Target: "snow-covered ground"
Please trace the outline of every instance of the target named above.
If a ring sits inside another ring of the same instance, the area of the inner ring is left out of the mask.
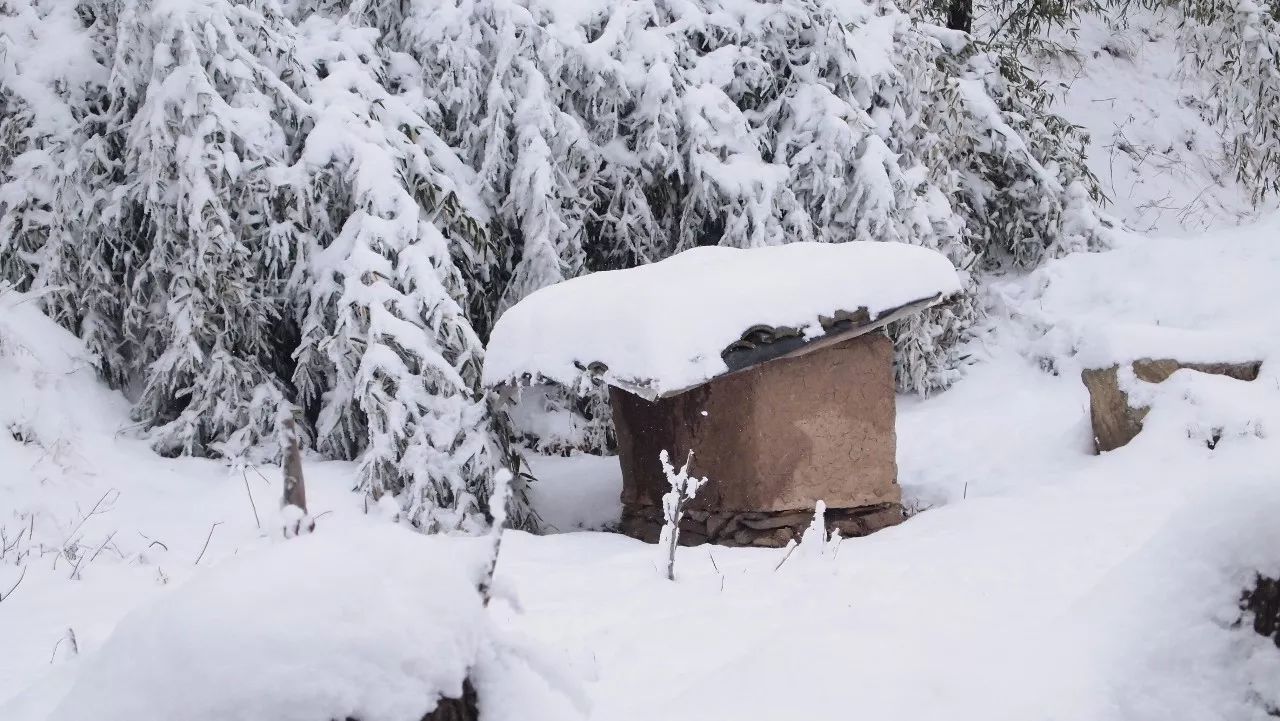
[[[1280,706],[1280,655],[1266,640],[1233,626],[1240,591],[1256,571],[1280,574],[1280,369],[1271,361],[1280,345],[1274,290],[1280,277],[1280,219],[1186,239],[1131,238],[1110,252],[1067,257],[1027,277],[998,282],[989,295],[993,320],[972,349],[968,374],[954,389],[929,399],[900,399],[899,454],[901,482],[919,512],[899,527],[841,543],[821,558],[784,558],[781,550],[701,548],[680,551],[676,584],[660,578],[656,548],[608,532],[508,533],[497,573],[501,586],[518,594],[520,611],[501,603],[490,609],[499,625],[537,640],[585,684],[592,719],[748,719],[853,716],[904,719],[1264,719],[1264,705]],[[127,613],[208,574],[207,569],[273,544],[278,468],[229,469],[213,460],[160,458],[127,433],[126,403],[98,385],[74,340],[40,316],[28,300],[10,293],[0,305],[0,423],[0,523],[10,548],[0,562],[0,719],[43,719]],[[1252,353],[1267,362],[1253,383],[1182,372],[1149,392],[1153,406],[1144,434],[1117,452],[1092,456],[1081,359],[1101,353],[1130,354],[1154,337],[1200,355]],[[607,526],[617,515],[618,470],[611,458],[535,458],[536,500],[545,518],[562,531]],[[362,512],[349,463],[308,462],[308,489],[321,532],[354,521]],[[1223,436],[1212,451],[1203,440],[1213,431]],[[24,552],[25,576],[13,559]]]
[[[1063,95],[1053,110],[1089,132],[1088,164],[1111,202],[1107,210],[1137,231],[1189,236],[1211,228],[1242,223],[1257,216],[1246,189],[1240,185],[1221,151],[1221,129],[1203,118],[1199,110],[1217,89],[1214,80],[1185,70],[1186,51],[1179,47],[1177,20],[1166,10],[1153,12],[1128,3],[1124,21],[1091,15],[1081,16],[1075,36],[1061,38],[1077,54],[1043,62],[1034,62]]]

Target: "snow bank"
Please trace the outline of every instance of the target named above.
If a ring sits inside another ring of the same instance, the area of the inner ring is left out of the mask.
[[[1232,474],[1191,492],[1182,511],[1173,515],[1151,539],[1115,569],[1076,610],[1102,676],[1111,680],[1116,717],[1132,721],[1176,719],[1268,720],[1267,707],[1280,708],[1280,654],[1271,640],[1255,633],[1249,623],[1239,624],[1241,591],[1252,586],[1258,573],[1274,578],[1280,575],[1280,527],[1274,522],[1280,511],[1280,479],[1262,472],[1245,479]]]
[[[1032,297],[1013,301],[1045,333],[1034,352],[1059,361],[1070,359],[1081,367],[1102,367],[1143,358],[1174,358],[1187,362],[1229,362],[1266,360],[1280,350],[1280,317],[1270,310],[1275,307],[1275,269],[1280,266],[1280,248],[1273,242],[1280,218],[1271,218],[1254,226],[1216,234],[1209,240],[1127,238],[1106,254],[1078,254],[1048,263],[1031,276]]]
[[[93,358],[80,341],[41,312],[38,297],[29,293],[20,293],[0,286],[0,400],[0,424],[16,440],[46,446],[74,437],[82,427],[114,432],[113,420],[127,418],[127,407],[122,398],[98,383]]]
[[[482,378],[490,386],[542,377],[573,387],[579,383],[587,366],[603,363],[602,381],[653,397],[693,387],[728,371],[720,353],[755,325],[796,328],[809,339],[823,335],[822,318],[865,308],[873,321],[909,303],[959,293],[961,286],[956,270],[943,255],[925,248],[897,243],[851,242],[839,244],[798,243],[745,250],[718,246],[694,248],[657,263],[625,270],[594,273],[541,289],[508,310],[494,325]]]
[[[489,629],[477,587],[481,547],[472,540],[426,536],[391,525],[363,525],[344,529],[331,528],[233,558],[126,616],[100,650],[87,660],[67,695],[49,721],[320,721],[352,717],[367,721],[419,721],[441,695],[459,697],[463,681],[489,644]]]

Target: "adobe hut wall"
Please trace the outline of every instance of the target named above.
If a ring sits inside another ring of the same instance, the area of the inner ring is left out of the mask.
[[[829,525],[847,535],[863,535],[901,520],[901,493],[896,481],[895,395],[892,374],[892,343],[881,334],[869,334],[720,377],[684,393],[651,402],[614,387],[611,392],[623,477],[624,532],[645,539],[657,538],[662,496],[669,489],[658,458],[664,448],[678,467],[691,449],[694,453],[692,471],[711,480],[691,503],[681,539],[691,543],[706,541],[738,545],[780,545],[800,534],[810,521],[816,500],[827,503]]]

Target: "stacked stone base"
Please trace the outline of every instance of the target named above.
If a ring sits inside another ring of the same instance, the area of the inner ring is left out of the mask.
[[[725,546],[783,547],[791,540],[799,540],[812,521],[814,512],[811,508],[801,510],[740,512],[732,511],[687,510],[680,524],[679,545],[691,546],[709,543]],[[824,518],[829,532],[839,532],[842,537],[859,537],[899,523],[904,519],[901,503],[883,503],[877,505],[852,508],[827,508]],[[649,543],[657,543],[663,523],[660,507],[646,505],[635,506],[627,505],[623,511],[621,530],[628,535]]]

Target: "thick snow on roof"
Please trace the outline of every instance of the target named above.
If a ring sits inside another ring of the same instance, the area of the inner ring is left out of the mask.
[[[959,293],[962,287],[955,268],[944,256],[926,248],[899,243],[851,242],[839,244],[799,243],[744,250],[717,246],[691,249],[663,261],[632,269],[594,273],[541,289],[515,305],[499,318],[492,332],[483,375],[484,383],[493,386],[542,377],[573,387],[583,379],[583,369],[598,363],[606,367],[598,374],[603,381],[653,398],[692,387],[730,371],[720,354],[754,326],[798,329],[807,339],[824,335],[823,320],[864,308],[872,322],[907,304]]]
[[[352,718],[368,721],[418,721],[443,696],[458,697],[467,674],[489,641],[490,629],[477,589],[482,549],[473,540],[425,536],[388,523],[350,528],[329,528],[236,557],[206,572],[125,617],[99,651],[90,656],[50,721],[307,721]]]

